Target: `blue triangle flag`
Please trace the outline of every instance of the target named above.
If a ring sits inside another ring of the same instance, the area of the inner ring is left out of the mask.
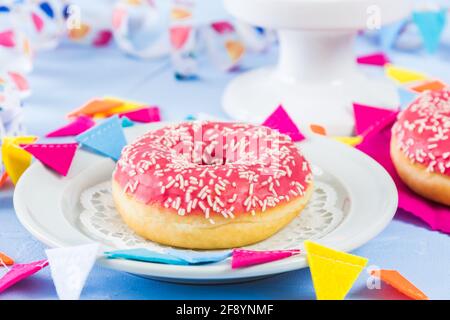
[[[116,161],[120,158],[121,152],[123,148],[127,143],[122,126],[122,121],[117,115],[107,119],[94,127],[76,136],[75,140],[83,146],[83,147],[110,158]]]
[[[410,92],[412,91],[400,87],[398,90],[398,92],[400,100],[400,109],[404,109],[414,100],[417,95],[413,92]]]
[[[382,27],[379,32],[380,45],[383,50],[387,51],[393,48],[396,40],[404,27],[406,26],[407,22],[406,20],[402,20],[397,22],[396,22]]]
[[[155,252],[147,249],[141,248],[137,248],[135,249],[117,250],[104,253],[110,259],[124,259],[137,261],[158,263],[176,265],[188,265],[189,263],[184,260],[167,254]]]
[[[428,53],[433,53],[437,51],[442,33],[444,29],[446,22],[446,11],[444,9],[437,11],[417,11],[413,12],[413,21],[417,26],[420,32],[425,48]]]
[[[218,262],[224,260],[232,255],[232,250],[218,251],[206,251],[202,252],[190,250],[185,250],[170,248],[166,249],[166,253],[179,259],[185,260],[190,264],[202,264]]]

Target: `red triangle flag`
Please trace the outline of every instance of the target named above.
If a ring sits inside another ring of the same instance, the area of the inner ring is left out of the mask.
[[[239,249],[233,249],[232,256],[232,269],[235,269],[254,265],[261,264],[283,259],[300,253],[300,250],[282,250],[262,251],[258,251]]]
[[[290,136],[294,142],[298,142],[304,140],[305,138],[283,107],[280,105],[263,123],[262,125],[274,129],[278,130],[280,133],[285,134]]]
[[[153,106],[151,107],[147,107],[119,114],[119,118],[126,117],[130,120],[137,122],[149,123],[152,122],[157,122],[161,121],[160,112],[159,108],[157,106]]]
[[[33,144],[21,145],[22,148],[31,154],[45,165],[61,175],[66,176],[69,170],[77,148],[79,144],[75,143],[68,143],[64,144]]]
[[[354,116],[355,120],[355,130],[357,135],[367,136],[367,135],[375,130],[381,130],[387,125],[394,121],[399,111],[364,105],[356,103],[353,103]]]

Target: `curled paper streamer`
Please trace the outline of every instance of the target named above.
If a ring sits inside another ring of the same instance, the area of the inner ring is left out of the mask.
[[[23,31],[18,28],[16,15],[11,6],[2,6],[7,9],[0,10],[0,71],[12,71],[24,73],[30,72],[32,69],[32,49],[29,40]]]
[[[170,50],[168,33],[167,31],[168,17],[160,13],[154,2],[150,0],[133,1],[125,0],[119,0],[114,8],[112,18],[112,28],[115,40],[120,48],[127,53],[142,58],[158,58],[169,54]]]
[[[92,45],[96,47],[100,47],[108,45],[112,39],[112,26],[113,6],[117,0],[98,0],[94,1],[86,0],[71,0],[71,3],[67,10],[68,14],[67,20],[66,22],[68,37],[71,41],[82,44]]]
[[[66,0],[42,0],[38,1],[34,0],[24,0],[15,4],[15,8],[17,23],[21,30],[26,33],[29,38],[31,45],[35,50],[48,49],[53,49],[58,45],[64,35],[65,27],[65,14],[68,5]]]
[[[243,43],[238,36],[233,25],[227,21],[219,21],[209,25],[203,32],[206,45],[210,58],[218,68],[224,71],[229,71],[236,68],[241,60],[245,52],[245,48]]]

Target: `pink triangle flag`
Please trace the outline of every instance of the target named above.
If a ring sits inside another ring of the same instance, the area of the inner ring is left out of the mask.
[[[405,185],[398,175],[392,162],[389,149],[391,137],[391,126],[384,127],[384,129],[369,137],[364,139],[362,143],[357,146],[357,149],[367,154],[381,164],[391,176],[395,183],[399,194],[399,202],[398,207],[414,215],[422,220],[430,226],[434,230],[439,230],[450,234],[450,208],[428,200],[416,194]]]
[[[211,24],[211,26],[217,33],[221,34],[234,32],[235,29],[234,28],[232,24],[227,21],[219,21]]]
[[[0,280],[0,293],[17,283],[26,278],[34,274],[42,269],[48,265],[48,260],[41,260],[39,261],[33,262],[25,264],[16,264],[12,266],[9,270]]]
[[[44,23],[41,17],[40,17],[34,13],[31,14],[32,18],[36,31],[41,32],[44,26]]]
[[[369,54],[370,55],[359,56],[357,59],[357,63],[362,64],[372,65],[379,66],[383,66],[390,62],[389,58],[384,54],[384,53],[380,52],[379,53]]]
[[[151,107],[147,107],[119,114],[119,118],[126,117],[130,120],[137,122],[148,123],[153,122],[157,122],[161,121],[160,112],[159,108],[157,106],[153,106]]]
[[[70,123],[47,134],[46,133],[46,137],[56,137],[75,136],[89,129],[95,125],[95,121],[90,118],[86,116],[80,116],[74,120]]]
[[[174,27],[170,28],[170,38],[173,49],[174,48],[178,50],[182,48],[186,42],[192,29],[190,26],[176,26],[178,27]]]
[[[233,249],[232,256],[232,269],[234,269],[256,265],[270,262],[283,259],[300,253],[300,250],[284,250],[262,251],[258,251],[239,249]]]
[[[29,90],[29,85],[27,79],[22,75],[20,73],[14,72],[9,71],[8,73],[10,77],[16,86],[19,91],[25,91]]]
[[[58,173],[63,176],[66,176],[69,170],[77,148],[79,144],[75,143],[67,143],[65,144],[33,144],[21,145],[22,148],[31,154],[45,165]]]
[[[9,31],[0,32],[0,45],[6,47],[14,47],[15,45],[14,36],[14,32],[11,30],[7,30]]]
[[[288,135],[292,138],[293,141],[298,142],[304,140],[305,138],[283,107],[280,104],[275,111],[261,124],[270,128],[278,130],[280,133]]]
[[[396,118],[398,114],[399,110],[392,110],[364,105],[363,104],[353,103],[354,116],[355,120],[355,130],[357,135],[367,136],[369,134],[374,134],[377,130],[381,130],[387,125],[391,124]]]

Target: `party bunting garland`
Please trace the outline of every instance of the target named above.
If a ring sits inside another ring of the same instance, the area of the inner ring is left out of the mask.
[[[233,249],[232,255],[232,259],[231,266],[232,264],[232,269],[236,269],[275,261],[287,258],[300,253],[300,250],[283,250],[263,251],[259,251],[240,249]]]
[[[57,129],[46,134],[46,137],[50,138],[57,137],[75,136],[89,129],[95,125],[95,121],[90,118],[86,116],[79,116],[73,120],[73,121],[66,125]]]
[[[77,143],[67,143],[63,144],[31,144],[20,146],[28,152],[45,165],[53,170],[62,176],[66,176],[69,170],[77,149],[78,145]]]
[[[428,297],[408,280],[401,275],[398,271],[394,270],[372,270],[371,275],[376,277],[380,279],[384,282],[410,298],[416,300],[428,300]]]
[[[369,261],[365,258],[334,250],[310,241],[305,241],[304,244],[307,255],[307,258],[316,294],[318,300],[343,300],[350,290],[361,272]]]
[[[14,264],[4,276],[0,278],[0,293],[4,291],[10,287],[24,279],[29,277],[44,268],[48,265],[48,260],[41,260],[39,261],[23,264]]]
[[[23,173],[29,166],[31,163],[32,158],[30,154],[21,148],[20,145],[29,144],[33,143],[37,138],[33,136],[20,136],[16,137],[4,137],[2,140],[1,152],[2,156],[2,160],[5,167],[5,170],[8,175],[13,183],[16,184]]]
[[[299,142],[305,139],[305,138],[296,125],[287,113],[284,108],[280,104],[275,110],[263,123],[262,125],[279,131],[280,133],[285,134],[290,136],[294,142]]]
[[[121,152],[123,148],[127,143],[123,130],[121,121],[118,116],[114,116],[105,120],[101,123],[76,137],[76,141],[86,148],[116,161],[120,158]]]

